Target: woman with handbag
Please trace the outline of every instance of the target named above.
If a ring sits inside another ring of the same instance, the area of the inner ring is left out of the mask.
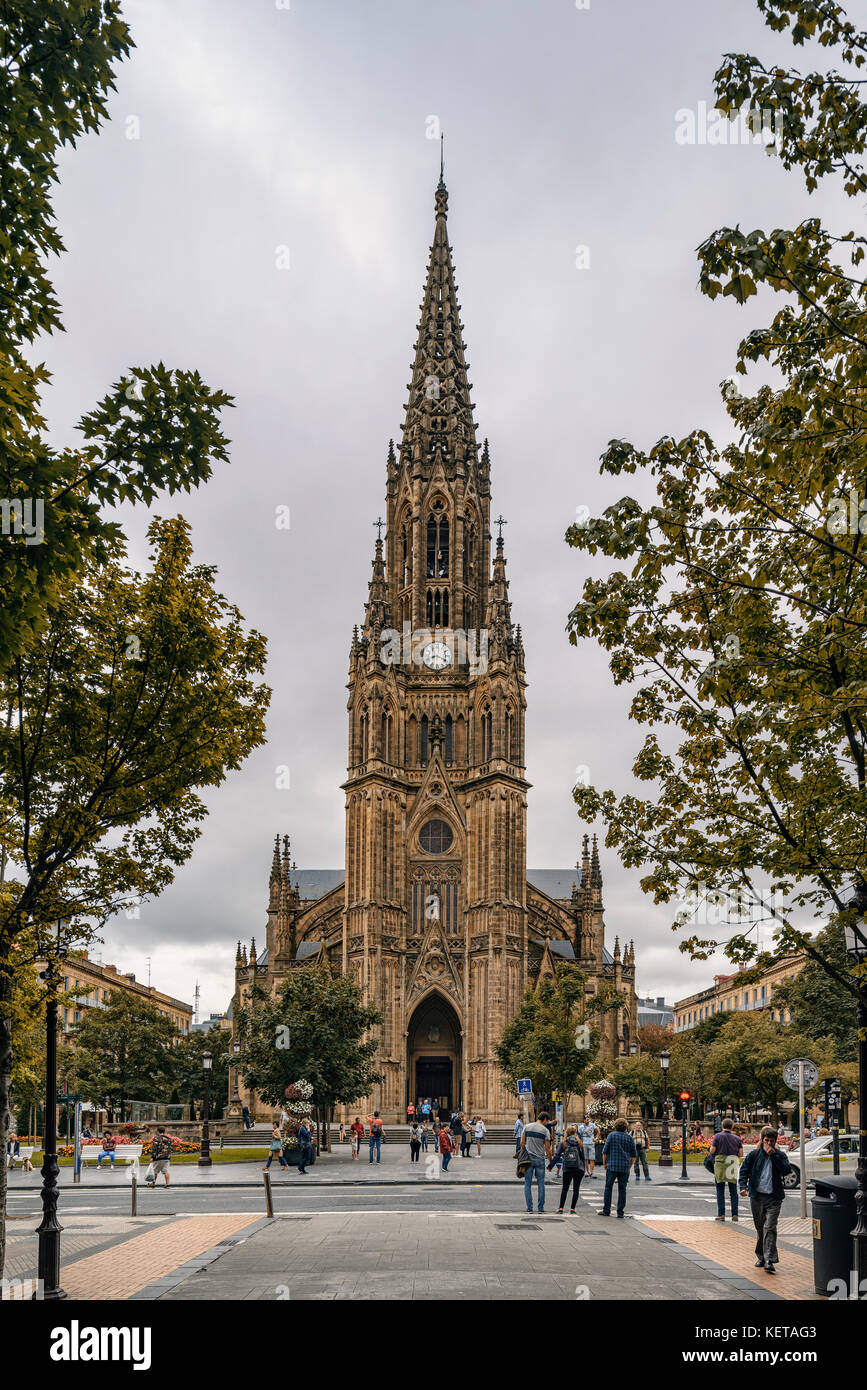
[[[289,1166],[283,1154],[283,1138],[279,1124],[276,1121],[272,1126],[272,1130],[269,1145],[269,1151],[268,1158],[264,1167],[263,1171],[268,1171],[274,1158],[278,1158],[281,1168],[288,1168]]]

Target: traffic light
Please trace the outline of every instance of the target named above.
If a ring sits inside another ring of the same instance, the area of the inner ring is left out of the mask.
[[[679,1093],[679,1098],[682,1102],[686,1102],[690,1101],[691,1097],[690,1091],[686,1090],[681,1090]]]

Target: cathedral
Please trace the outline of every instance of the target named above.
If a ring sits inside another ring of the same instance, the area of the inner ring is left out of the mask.
[[[382,1015],[376,1065],[383,1082],[352,1111],[380,1110],[387,1124],[405,1116],[407,1103],[424,1096],[501,1124],[515,1115],[516,1099],[504,1086],[493,1050],[525,993],[567,960],[586,971],[588,995],[608,987],[624,994],[625,1005],[604,1015],[603,1059],[628,1054],[637,1026],[634,947],[605,948],[601,870],[595,836],[572,871],[526,870],[525,673],[521,627],[513,622],[500,517],[495,548],[491,528],[491,462],[487,440],[478,446],[447,223],[448,194],[441,174],[435,197],[435,221],[402,438],[387,454],[385,519],[380,525],[362,625],[354,630],[349,654],[345,870],[297,871],[286,836],[273,847],[264,948],[237,946],[233,1015],[257,984],[272,993],[295,964],[325,959],[335,971],[351,971]],[[245,1102],[254,1117],[271,1119],[271,1109],[245,1090],[235,1067],[229,1083],[235,1112]]]

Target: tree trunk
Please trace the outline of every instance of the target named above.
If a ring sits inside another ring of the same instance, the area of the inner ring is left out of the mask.
[[[13,1043],[9,1005],[12,997],[12,982],[9,970],[9,948],[7,943],[0,953],[0,1278],[2,1278],[5,1266],[6,1240],[6,1223],[8,1172],[6,1160],[6,1145],[9,1137],[11,1121],[10,1106],[13,1059]]]

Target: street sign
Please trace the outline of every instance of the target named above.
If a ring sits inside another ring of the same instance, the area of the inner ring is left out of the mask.
[[[796,1058],[789,1061],[783,1066],[783,1078],[787,1086],[793,1090],[797,1090],[799,1085],[799,1063],[803,1062],[804,1080],[805,1089],[810,1089],[818,1083],[818,1069],[811,1059],[806,1058],[800,1059]]]
[[[519,1079],[517,1083],[517,1094],[529,1096],[533,1094],[531,1079],[527,1078]]]

